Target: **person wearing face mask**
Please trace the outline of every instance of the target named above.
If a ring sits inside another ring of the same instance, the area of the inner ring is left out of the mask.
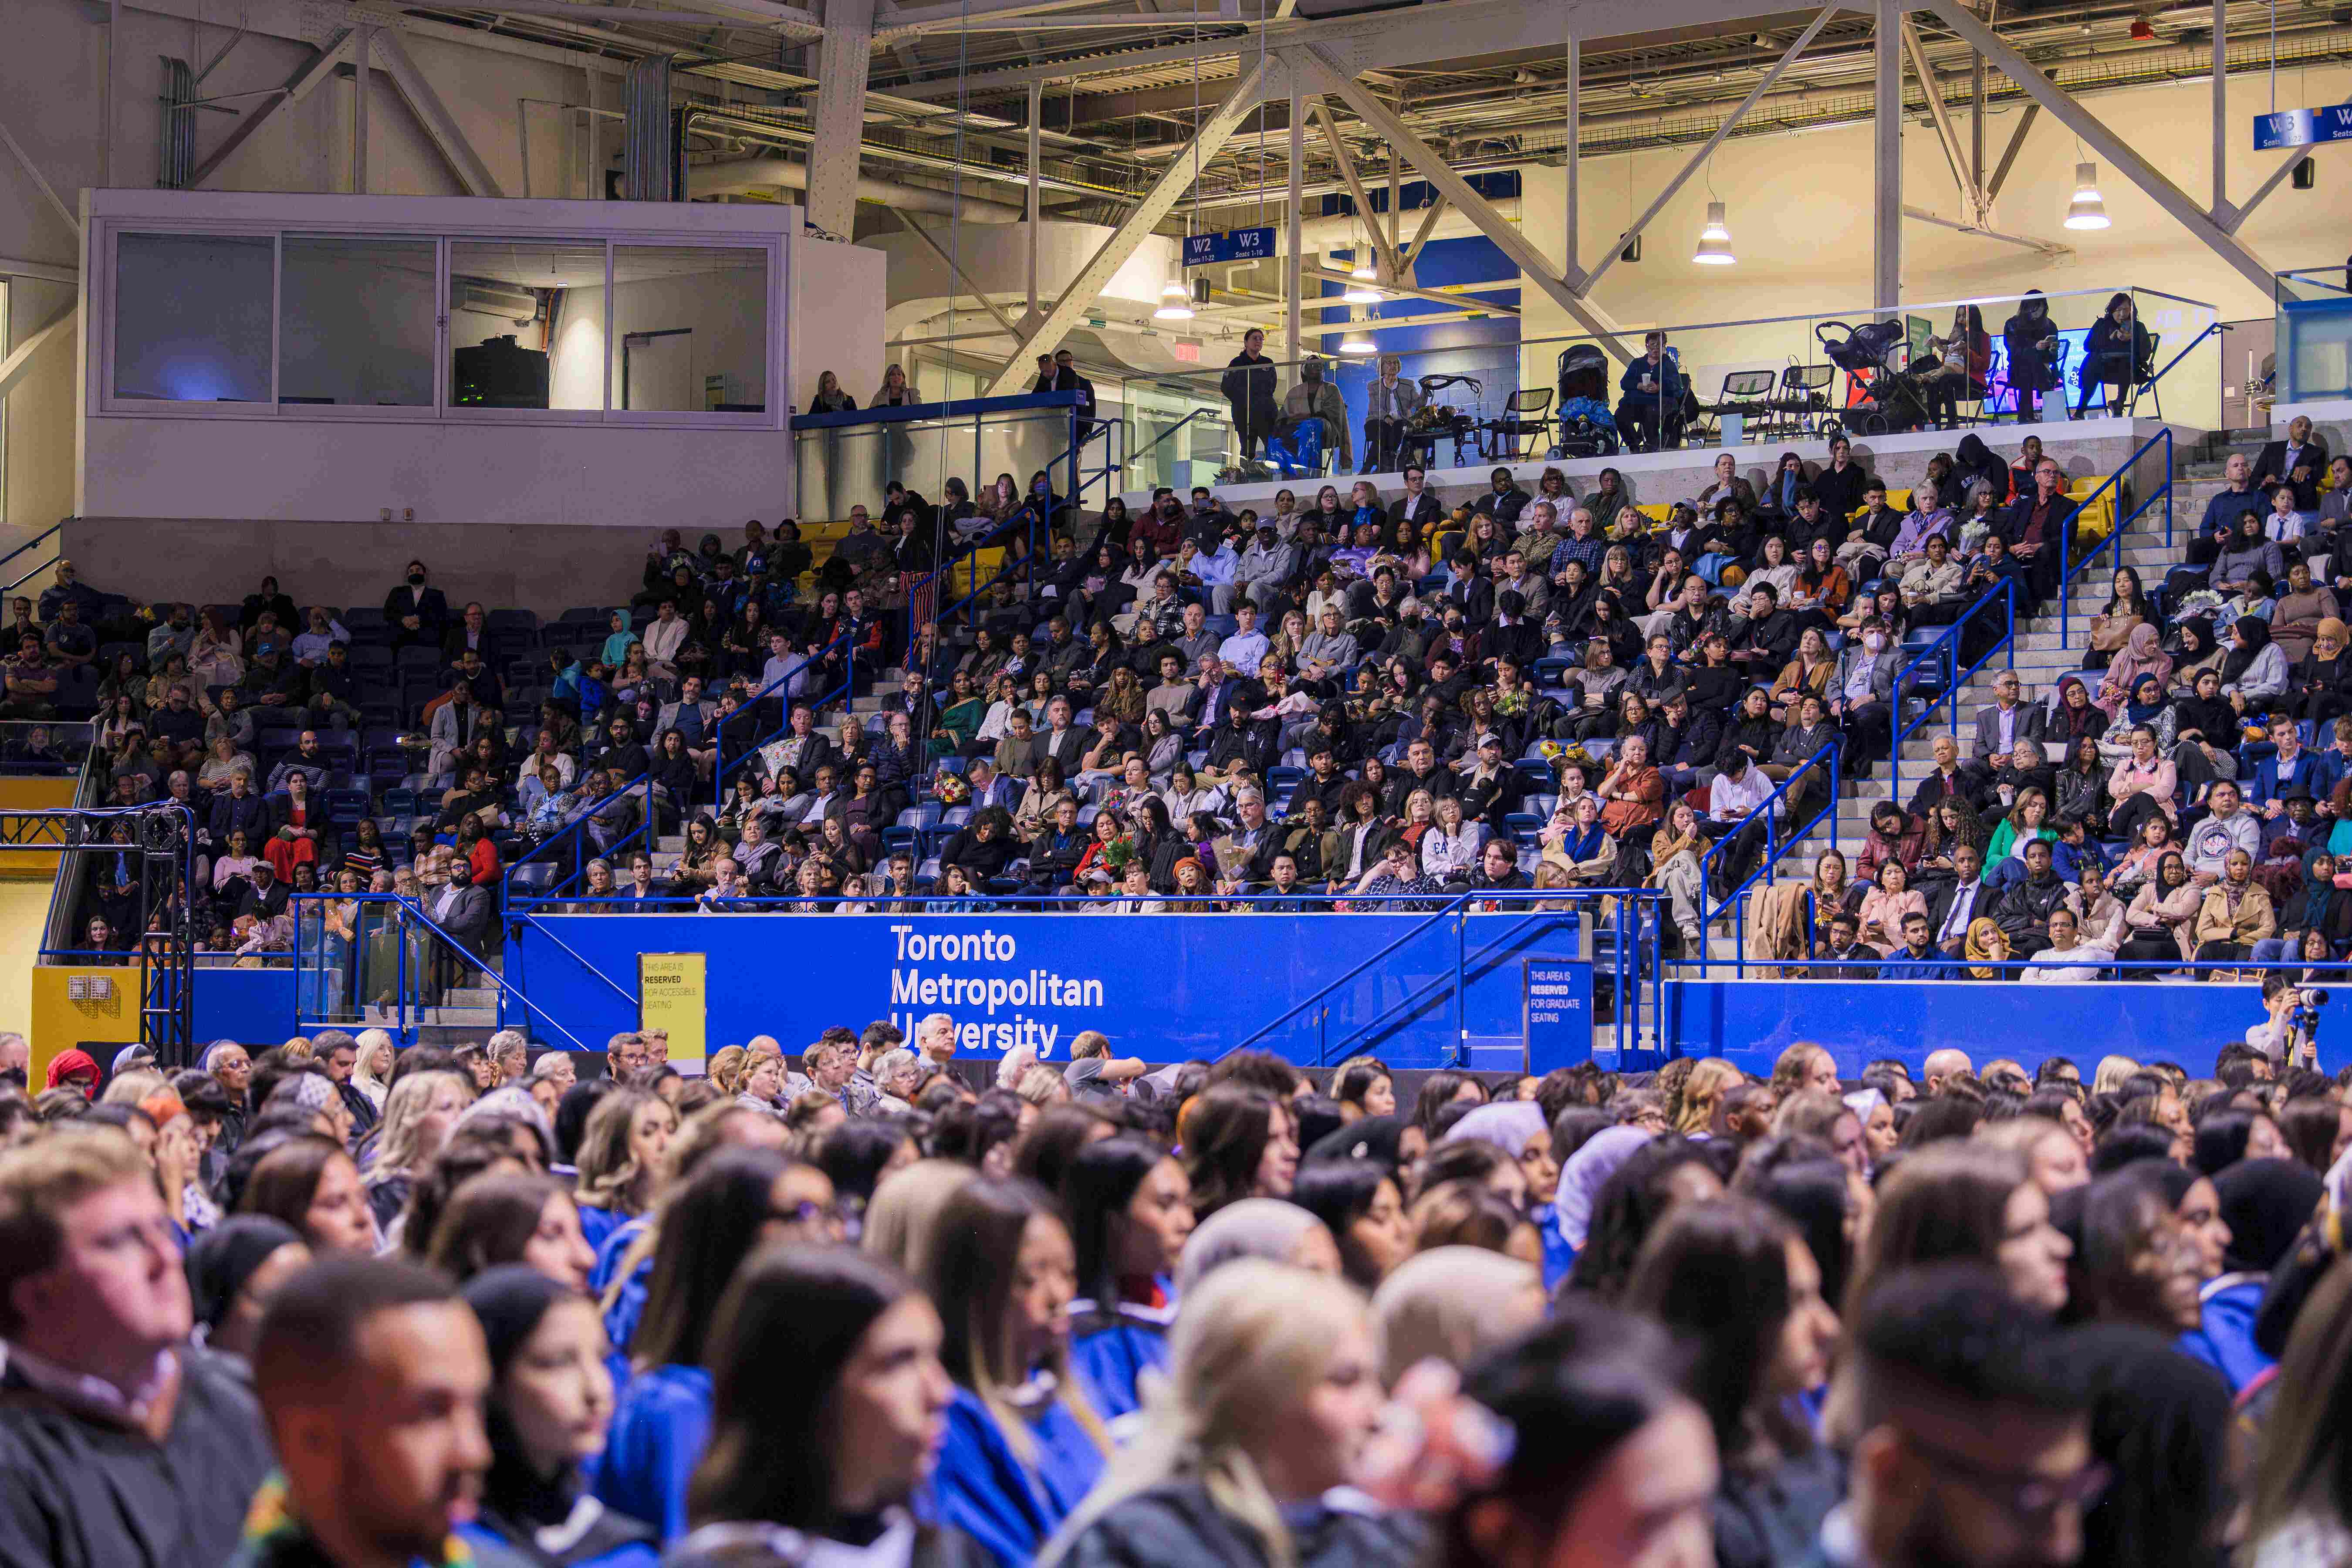
[[[469,1544],[517,1552],[543,1568],[651,1568],[659,1561],[656,1532],[649,1525],[607,1509],[583,1488],[582,1469],[602,1453],[614,1409],[613,1380],[604,1364],[609,1349],[594,1301],[523,1263],[488,1268],[464,1284],[460,1293],[481,1327],[488,1354],[491,1381],[485,1418],[492,1456],[476,1519],[458,1532]]]
[[[1244,1258],[1224,1265],[1198,1288],[1173,1331],[1168,1397],[1152,1405],[1139,1433],[1105,1481],[1052,1538],[1037,1559],[1042,1568],[1118,1568],[1162,1562],[1259,1568],[1280,1563],[1347,1563],[1360,1568],[1402,1568],[1421,1556],[1424,1529],[1411,1512],[1332,1505],[1331,1494],[1360,1480],[1383,1403],[1377,1336],[1364,1297],[1340,1280],[1270,1260]]]
[[[425,564],[419,559],[408,563],[403,582],[387,595],[383,608],[386,618],[392,625],[394,648],[420,645],[437,649],[443,641],[450,617],[446,599],[440,589],[427,584]]]
[[[1868,779],[1874,763],[1891,752],[1894,685],[1901,657],[1892,647],[1893,638],[1885,622],[1874,619],[1864,623],[1858,645],[1851,645],[1842,653],[1830,682],[1830,707],[1845,738],[1840,767],[1849,778]]]

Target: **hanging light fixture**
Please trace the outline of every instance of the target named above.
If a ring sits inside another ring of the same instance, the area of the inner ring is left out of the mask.
[[[1358,319],[1361,311],[1350,309],[1349,322],[1343,333],[1339,351],[1341,354],[1359,355],[1369,355],[1376,352],[1376,347]]]
[[[1164,286],[1160,302],[1151,318],[1156,321],[1182,321],[1193,319],[1194,314],[1190,291],[1181,279],[1172,278]]]
[[[2105,229],[2111,226],[2097,183],[2097,167],[2095,162],[2083,162],[2076,166],[2074,193],[2063,221],[2063,227],[2078,230]]]
[[[1693,257],[1694,264],[1727,267],[1736,261],[1726,223],[1726,203],[1711,200],[1707,205],[1705,223]]]
[[[1359,265],[1349,275],[1349,279],[1341,296],[1342,300],[1349,304],[1371,304],[1380,302],[1385,297],[1372,285],[1377,274],[1368,261]]]

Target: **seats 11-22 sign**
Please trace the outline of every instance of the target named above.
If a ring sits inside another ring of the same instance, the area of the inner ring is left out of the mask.
[[[2254,151],[2310,145],[2342,141],[2352,141],[2352,104],[2313,109],[2283,110],[2254,117]]]
[[[1185,268],[1265,258],[1274,256],[1276,229],[1269,226],[1221,233],[1186,236],[1183,242],[1182,263]]]

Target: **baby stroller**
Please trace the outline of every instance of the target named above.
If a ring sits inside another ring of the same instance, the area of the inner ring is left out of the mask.
[[[1839,321],[1820,322],[1814,329],[1826,358],[1846,374],[1848,400],[1841,417],[1849,432],[1866,436],[1889,434],[1922,428],[1929,422],[1930,413],[1918,381],[1895,362],[1906,344],[1906,330],[1902,321],[1873,321],[1856,326]]]
[[[1558,363],[1559,405],[1557,414],[1560,438],[1549,455],[1555,458],[1612,456],[1622,451],[1622,442],[1613,414],[1606,399],[1610,387],[1608,361],[1599,346],[1580,342],[1560,353]]]

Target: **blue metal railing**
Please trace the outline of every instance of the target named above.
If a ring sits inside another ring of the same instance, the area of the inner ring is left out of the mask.
[[[425,976],[413,973],[408,959],[411,923],[444,944],[470,971],[486,978],[499,996],[498,1021],[504,1027],[509,998],[526,1021],[541,1020],[580,1051],[589,1048],[583,1040],[523,995],[520,991],[430,918],[417,901],[400,893],[355,893],[321,892],[296,894],[289,901],[295,919],[294,959],[296,982],[295,1027],[298,1032],[310,1020],[302,1005],[305,994],[305,960],[310,956],[303,938],[302,906],[335,902],[391,906],[393,929],[398,933],[394,1032],[406,1044],[415,1038],[410,1013],[422,1013],[429,1005],[419,997],[412,1003],[412,977],[421,986]],[[325,948],[322,942],[317,950],[323,981]],[[349,1018],[320,1017],[319,1023],[347,1023]]]
[[[1828,742],[1788,775],[1766,799],[1712,846],[1702,859],[1699,901],[1702,931],[1761,878],[1769,884],[1777,874],[1777,865],[1781,857],[1827,819],[1830,824],[1829,848],[1836,847],[1835,818],[1841,793],[1840,757],[1842,742]],[[1719,856],[1760,820],[1765,835],[1765,849],[1756,868],[1709,909],[1707,890]],[[1776,809],[1799,781],[1818,769],[1825,769],[1829,786],[1826,805],[1802,826],[1782,836]]]
[[[2005,652],[2010,668],[2015,666],[2016,579],[2005,578],[1974,602],[1898,675],[1895,687],[1898,716],[1903,693],[1916,686],[1916,672],[1932,662],[1942,661],[1948,673],[1945,686],[1906,723],[1898,721],[1894,732],[1890,765],[1890,798],[1901,805],[1900,773],[1903,743],[1930,721],[1938,705],[1948,705],[1951,734],[1958,735],[1959,694],[1968,680],[1997,654]],[[2004,629],[2000,639],[1964,670],[1958,668],[1964,629],[1997,597],[2003,602]]]
[[[499,889],[501,910],[514,916],[559,898],[583,871],[588,858],[615,856],[642,838],[649,847],[657,840],[654,774],[649,771],[595,801],[583,804],[575,814],[566,818],[554,833],[534,844],[507,869]],[[615,801],[641,789],[640,821],[631,831],[593,857],[579,854],[579,844],[591,822]],[[517,877],[526,865],[546,862],[562,866],[568,859],[573,867],[536,899],[523,895],[517,887]]]
[[[721,720],[714,726],[714,807],[724,807],[728,775],[765,745],[790,729],[790,710],[795,705],[810,707],[813,713],[839,698],[845,700],[855,692],[856,649],[845,632],[822,648],[814,651],[756,692],[736,712],[755,712],[757,703],[782,690],[788,692],[793,679],[836,650],[844,652],[846,662],[843,685],[814,700],[795,700],[788,695],[784,698],[784,723],[740,748],[731,763],[728,759],[726,744],[727,722]]]
[[[2078,518],[2113,487],[2118,521],[2109,532],[2078,560],[2071,558],[2074,528],[2062,530],[2060,542],[2061,555],[2059,634],[2061,649],[2070,647],[2071,581],[2112,544],[2120,559],[2120,541],[2135,521],[2161,498],[2166,507],[2166,543],[2171,544],[2173,525],[2174,467],[2174,439],[2168,426],[2138,447],[2086,498],[2074,508]],[[2140,458],[2160,445],[2164,450],[2164,479],[2128,516],[2121,515],[2126,494],[2123,481]]]

